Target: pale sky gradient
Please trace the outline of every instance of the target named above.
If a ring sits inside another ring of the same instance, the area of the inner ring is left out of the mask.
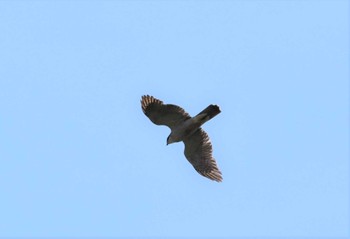
[[[20,1],[0,1],[0,202],[0,236],[39,237],[195,237],[332,237],[349,237],[349,2],[345,0],[252,1]],[[143,94],[150,94],[168,103],[179,104],[193,116],[210,104],[219,104],[223,112],[204,126],[212,141],[215,156],[225,179],[222,183],[213,182],[198,175],[184,157],[182,143],[166,146],[169,129],[152,124],[141,112],[140,99]]]

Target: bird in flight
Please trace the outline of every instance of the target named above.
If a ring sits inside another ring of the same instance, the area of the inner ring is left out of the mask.
[[[192,117],[182,108],[176,105],[170,104],[165,104],[160,100],[148,95],[144,95],[141,99],[141,106],[144,113],[155,125],[167,125],[171,130],[171,132],[167,139],[167,145],[173,143],[183,141],[185,146],[184,154],[187,159],[192,165],[197,172],[203,176],[215,181],[220,182],[222,181],[222,175],[215,160],[212,156],[212,146],[209,138],[206,132],[200,127],[205,123],[220,113],[220,108],[216,105],[210,105],[194,117]]]

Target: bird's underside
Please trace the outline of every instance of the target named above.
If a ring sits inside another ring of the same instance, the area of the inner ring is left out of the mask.
[[[196,116],[192,117],[179,106],[170,104],[165,104],[161,101],[149,95],[143,95],[141,101],[141,106],[144,113],[155,125],[166,125],[172,130],[167,140],[168,144],[176,142],[183,141],[185,145],[184,153],[187,159],[193,166],[198,173],[210,179],[218,182],[222,182],[222,175],[217,165],[215,160],[212,156],[212,146],[209,138],[206,132],[201,127],[204,123],[214,117],[221,112],[218,106],[214,105],[210,105]]]

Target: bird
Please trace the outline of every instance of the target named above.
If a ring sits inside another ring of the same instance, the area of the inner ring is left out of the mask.
[[[201,127],[205,123],[217,115],[221,112],[219,106],[211,104],[195,116],[191,117],[184,109],[179,106],[172,104],[164,104],[161,100],[149,95],[143,95],[141,98],[141,107],[144,114],[156,125],[166,125],[171,129],[171,133],[167,138],[167,145],[174,143],[183,141],[185,146],[184,151],[184,155],[198,173],[203,176],[217,182],[221,182],[223,180],[221,171],[219,169],[215,160],[212,155],[212,145],[208,135]]]

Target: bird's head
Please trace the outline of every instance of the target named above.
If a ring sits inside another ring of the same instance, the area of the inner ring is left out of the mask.
[[[175,142],[173,138],[171,137],[171,133],[167,138],[167,145],[168,145]]]

